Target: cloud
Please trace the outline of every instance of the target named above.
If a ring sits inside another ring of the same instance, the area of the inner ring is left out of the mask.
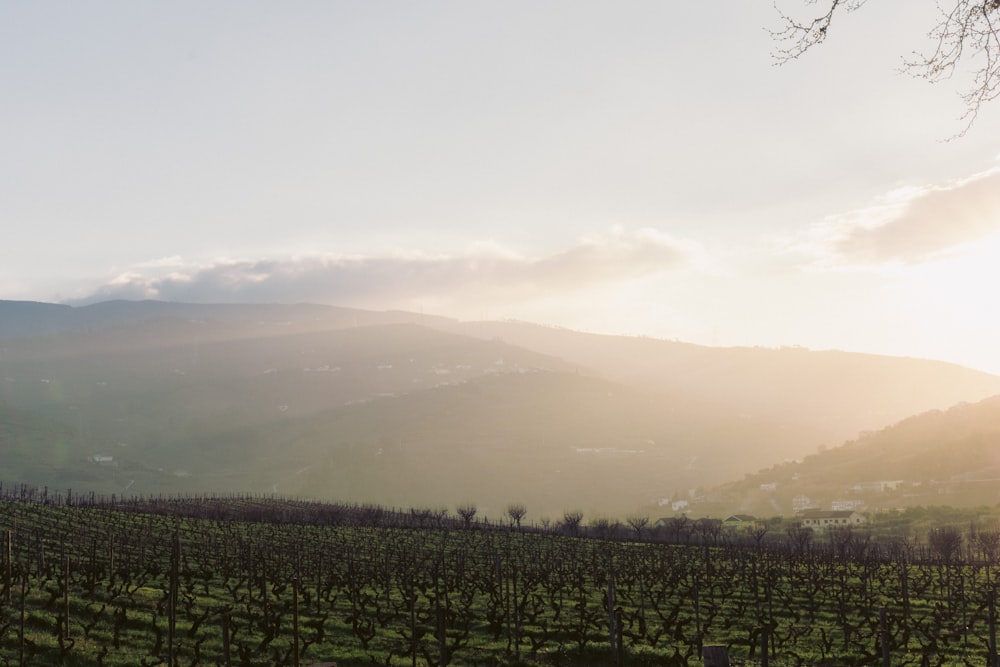
[[[994,169],[966,179],[940,186],[902,188],[889,193],[872,206],[829,219],[812,227],[798,246],[811,246],[812,253],[821,256],[820,265],[840,267],[861,267],[921,264],[960,253],[969,246],[1000,232],[1000,169]]]
[[[524,257],[493,244],[475,246],[460,255],[434,256],[413,252],[384,256],[344,256],[322,255],[261,260],[220,260],[204,266],[179,267],[176,260],[145,263],[123,273],[84,298],[71,301],[77,305],[112,299],[152,299],[195,302],[311,302],[374,308],[391,308],[417,302],[444,303],[493,299],[512,301],[531,299],[558,293],[578,292],[594,285],[624,281],[689,266],[702,250],[693,242],[677,240],[656,230],[644,229],[630,232],[615,230],[608,234],[585,238],[566,250],[541,257]]]

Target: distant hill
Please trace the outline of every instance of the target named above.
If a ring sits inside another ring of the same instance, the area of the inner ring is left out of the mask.
[[[0,349],[0,401],[81,426],[93,438],[160,440],[203,418],[224,416],[251,426],[276,418],[288,419],[350,403],[421,390],[483,374],[527,368],[565,370],[572,366],[559,360],[511,346],[444,333],[408,323],[300,332],[303,327],[269,323],[248,325],[196,320],[163,319],[103,330],[5,341]]]
[[[927,410],[946,408],[962,401],[975,401],[1000,393],[1000,377],[941,361],[833,351],[814,351],[801,348],[718,348],[650,338],[600,335],[518,322],[475,322],[455,324],[447,320],[439,325],[468,335],[494,339],[562,358],[603,377],[656,393],[682,393],[744,415],[808,427],[819,437],[808,445],[836,445],[866,430],[875,429]],[[799,455],[813,450],[804,448]]]
[[[793,447],[800,434],[789,432],[772,423],[718,414],[714,406],[695,403],[682,397],[666,402],[610,381],[564,372],[530,371],[483,376],[434,389],[337,408],[266,434],[265,442],[278,443],[279,458],[268,470],[296,470],[296,476],[285,475],[277,488],[314,496],[335,490],[353,499],[407,506],[416,503],[449,506],[468,498],[497,513],[510,501],[524,502],[535,515],[556,516],[562,509],[579,508],[592,517],[600,513],[622,515],[702,481],[730,479],[753,464],[756,451],[782,446]]]
[[[78,487],[102,480],[101,490],[140,492],[258,490],[392,504],[451,504],[466,499],[499,506],[513,498],[553,512],[567,505],[624,512],[690,486],[721,482],[746,470],[760,451],[793,451],[810,433],[718,411],[716,406],[677,395],[666,400],[614,382],[579,374],[575,365],[498,341],[485,341],[406,323],[297,333],[295,326],[256,325],[227,333],[227,323],[165,319],[105,330],[7,341],[0,367],[0,398],[56,425],[72,425],[72,445],[63,470],[32,478],[39,483]],[[93,457],[110,460],[93,466]]]
[[[525,502],[536,515],[571,508],[621,514],[668,499],[701,497],[706,489],[785,460],[799,458],[915,413],[1000,394],[1000,378],[949,364],[921,360],[793,349],[712,348],[652,339],[593,335],[520,323],[470,323],[403,312],[377,312],[312,305],[209,305],[116,301],[79,308],[23,302],[0,302],[0,399],[7,425],[0,433],[1,480],[120,493],[271,491],[347,501],[449,506],[468,501],[495,508],[511,501]]]
[[[855,503],[860,510],[872,511],[921,505],[993,506],[1000,502],[1000,395],[975,403],[964,403],[945,410],[928,411],[840,446],[807,457],[801,462],[776,466],[748,476],[745,480],[723,486],[711,494],[715,501],[726,506],[761,512],[778,510],[789,514],[794,498],[808,498],[811,505],[826,509],[834,502],[843,507]]]
[[[37,302],[0,300],[0,339],[52,336],[80,332],[98,332],[162,320],[178,320],[226,325],[231,332],[235,326],[246,327],[280,326],[293,327],[297,332],[324,330],[392,323],[436,323],[443,325],[450,321],[445,318],[398,311],[380,312],[313,304],[196,304],[155,301],[109,301],[78,307]]]
[[[86,453],[80,446],[79,434],[69,424],[41,417],[29,411],[18,409],[0,402],[0,472],[0,482],[18,482],[24,480],[36,480],[43,483],[50,483],[57,487],[64,487],[63,483],[72,481],[63,477],[63,472],[71,468],[85,474],[87,466],[77,464],[85,461]],[[95,478],[82,474],[73,481],[93,482]]]

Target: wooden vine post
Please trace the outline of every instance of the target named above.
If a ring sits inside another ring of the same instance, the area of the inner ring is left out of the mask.
[[[433,574],[435,622],[435,632],[438,645],[439,662],[438,664],[442,666],[447,665],[446,648],[446,639],[444,610],[441,604],[442,587],[441,584],[441,571],[443,567],[442,556],[439,554],[433,570]]]
[[[63,637],[67,642],[70,638],[70,599],[69,595],[70,581],[70,558],[68,554],[65,556],[64,571],[64,585],[63,589],[64,599],[64,618]]]
[[[609,642],[612,665],[621,665],[620,648],[617,643],[617,633],[615,612],[616,606],[616,592],[613,569],[609,561],[607,585],[607,601]]]
[[[12,604],[13,584],[13,530],[6,530],[6,556],[5,560],[6,570],[6,576],[5,587],[8,605]]]
[[[180,546],[179,533],[175,531],[172,542],[170,567],[168,617],[168,667],[175,667],[175,641],[177,605],[179,596],[179,574]]]
[[[114,534],[109,532],[108,556],[109,566],[109,579],[111,587],[113,587],[115,583],[115,551]]]
[[[988,649],[990,653],[989,662],[989,667],[1000,667],[1000,660],[998,660],[997,647],[996,624],[997,617],[996,614],[996,588],[995,586],[990,589],[988,598],[989,606],[989,642]]]
[[[300,667],[300,638],[299,615],[299,579],[297,575],[293,582],[293,645],[294,667]]]
[[[25,667],[25,657],[24,653],[25,645],[26,598],[27,580],[27,569],[22,567],[21,576],[20,601],[19,636],[19,667]]]
[[[221,614],[222,632],[223,664],[224,667],[231,667],[230,627],[230,614],[228,609],[224,609]]]
[[[885,607],[879,608],[879,619],[880,635],[882,667],[890,667],[889,634]]]

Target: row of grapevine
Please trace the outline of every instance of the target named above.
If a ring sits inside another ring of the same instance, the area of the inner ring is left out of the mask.
[[[266,500],[213,499],[135,503],[61,503],[7,498],[0,501],[0,536],[3,552],[0,574],[0,665],[301,665],[335,659],[341,665],[494,665],[533,661],[543,664],[697,664],[704,645],[725,645],[736,661],[768,659],[775,664],[881,664],[887,654],[895,665],[985,664],[995,641],[994,566],[992,559],[938,559],[908,543],[890,548],[859,539],[839,549],[781,543],[679,545],[575,538],[528,531],[454,527],[403,527],[358,521],[295,521],[285,506],[280,520],[234,520],[232,516],[266,506]]]

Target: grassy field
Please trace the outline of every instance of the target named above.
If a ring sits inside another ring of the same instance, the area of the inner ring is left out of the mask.
[[[904,541],[884,545],[847,533],[829,544],[741,543],[670,544],[602,540],[473,524],[469,529],[439,513],[402,513],[261,499],[183,499],[118,502],[49,502],[37,497],[0,500],[0,665],[301,665],[334,660],[340,665],[699,665],[702,645],[725,645],[733,662],[767,661],[775,665],[882,665],[883,646],[895,665],[984,665],[989,651],[994,576],[992,558],[963,550],[943,560],[925,547]]]

